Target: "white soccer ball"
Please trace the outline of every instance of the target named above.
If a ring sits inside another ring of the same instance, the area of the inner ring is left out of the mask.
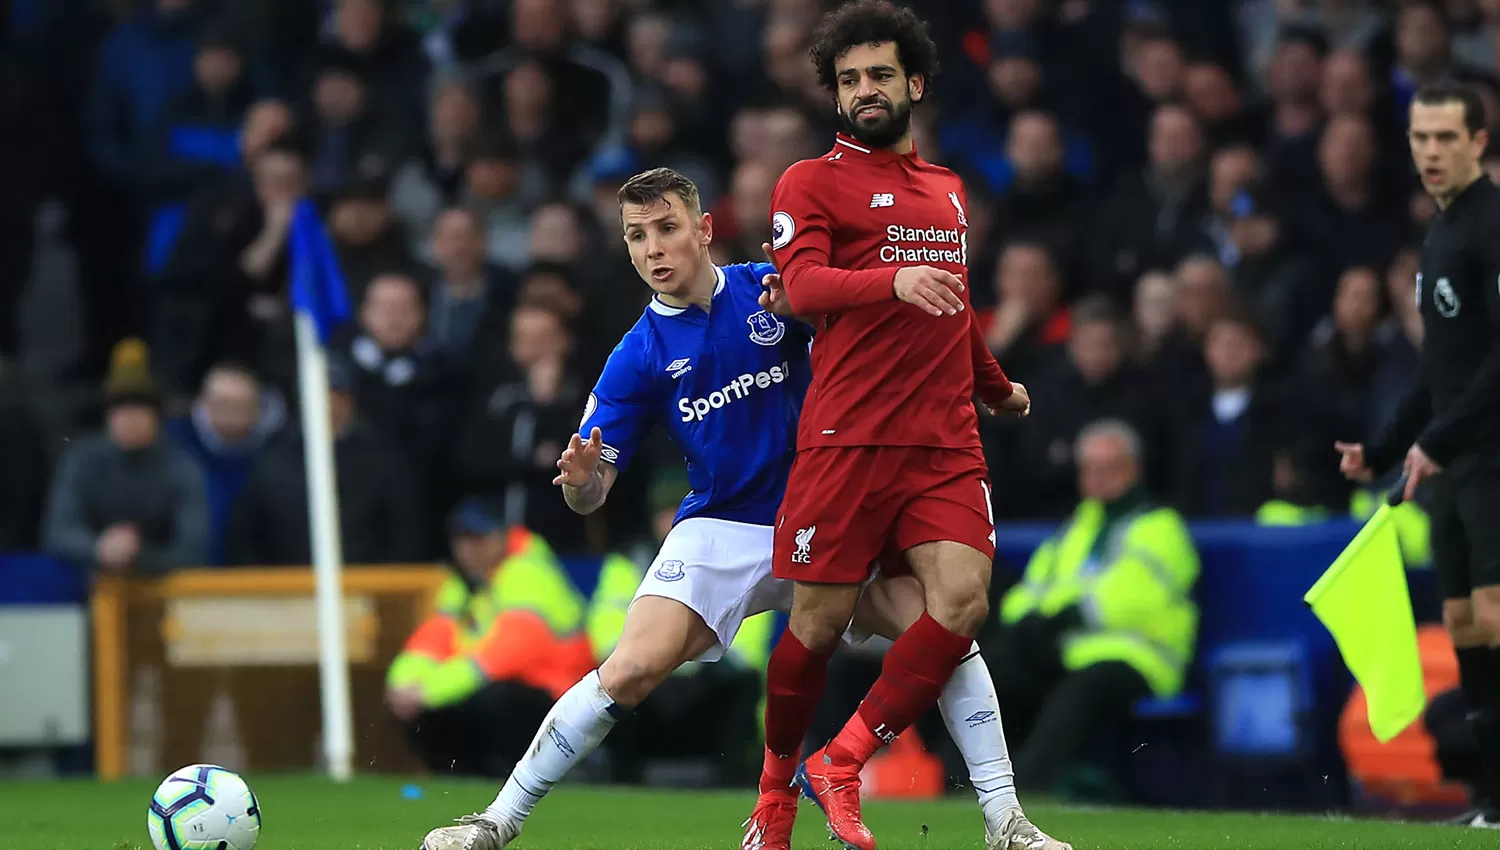
[[[252,850],[257,842],[261,825],[261,813],[255,795],[240,776],[222,767],[199,764],[181,768],[166,778],[153,794],[148,814],[148,830],[155,850]]]

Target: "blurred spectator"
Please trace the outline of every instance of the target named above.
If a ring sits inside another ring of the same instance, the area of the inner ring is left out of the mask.
[[[1354,50],[1339,50],[1330,55],[1324,63],[1320,85],[1320,104],[1325,114],[1330,117],[1349,115],[1368,117],[1374,117],[1376,92],[1366,55]]]
[[[406,460],[396,444],[358,419],[353,394],[355,379],[352,368],[335,355],[329,363],[329,404],[339,498],[340,532],[346,564],[420,563],[434,554],[427,531],[429,505],[415,483]],[[303,438],[300,428],[289,428],[273,441],[253,464],[247,484],[236,503],[229,527],[227,548],[228,562],[237,565],[306,565],[312,562]]]
[[[210,530],[203,475],[191,458],[162,435],[162,395],[151,378],[145,346],[139,340],[127,340],[118,345],[105,387],[106,431],[74,442],[63,455],[53,481],[42,534],[44,549],[57,557],[113,575],[160,574],[176,568],[201,565],[206,555]]]
[[[416,271],[415,263],[409,251],[409,242],[399,223],[392,214],[384,181],[378,178],[359,180],[346,184],[334,193],[327,216],[328,234],[334,246],[353,300],[357,302],[363,297],[366,288],[376,275],[389,270]]]
[[[514,271],[524,267],[527,256],[527,240],[530,229],[526,207],[519,194],[520,175],[515,144],[507,135],[497,133],[480,135],[475,141],[464,170],[464,187],[460,194],[460,203],[474,210],[483,222],[488,260]]]
[[[1010,373],[1024,381],[1031,381],[1053,350],[1068,337],[1068,313],[1062,302],[1061,283],[1055,261],[1045,245],[1033,242],[1015,242],[1003,248],[995,270],[994,286],[998,305],[990,312],[976,315],[975,319],[991,350]]]
[[[1300,243],[1307,246],[1321,258],[1339,269],[1360,265],[1384,267],[1396,246],[1402,245],[1410,228],[1403,205],[1404,193],[1394,191],[1379,168],[1374,128],[1366,117],[1347,115],[1331,119],[1323,130],[1318,143],[1318,164],[1321,180],[1310,195],[1299,195],[1289,207],[1292,217],[1290,222]],[[1319,307],[1327,309],[1326,299]]]
[[[1386,334],[1385,353],[1374,380],[1375,386],[1383,388],[1414,386],[1419,376],[1419,352],[1422,345],[1424,329],[1415,291],[1415,278],[1418,267],[1418,251],[1412,247],[1398,253],[1384,273],[1385,301],[1393,314],[1386,324],[1395,332]],[[1369,423],[1372,433],[1380,433],[1395,417],[1400,401],[1387,390],[1373,394]]]
[[[1318,101],[1322,70],[1322,60],[1327,51],[1327,43],[1321,34],[1313,30],[1290,28],[1283,31],[1268,73],[1268,94],[1270,101],[1270,125],[1265,154],[1270,172],[1280,184],[1299,185],[1314,178],[1317,172],[1316,149],[1316,131],[1322,116]]]
[[[191,88],[175,99],[153,131],[157,137],[141,164],[141,185],[147,202],[158,203],[184,199],[213,182],[222,172],[238,168],[242,158],[235,140],[257,93],[249,78],[243,49],[223,23],[206,28],[198,38]]]
[[[1468,67],[1492,72],[1500,68],[1496,51],[1496,32],[1500,30],[1500,5],[1490,0],[1476,0],[1468,4],[1470,14],[1454,20],[1455,30],[1452,42],[1452,54],[1459,63]]]
[[[405,158],[407,145],[404,128],[395,123],[399,119],[386,111],[387,105],[372,97],[361,63],[341,53],[330,53],[321,58],[313,79],[311,112],[303,120],[312,142],[311,169],[313,188],[320,192],[332,192],[358,180],[388,177]],[[347,0],[351,2],[371,2],[367,0]]]
[[[439,774],[505,776],[526,749],[553,702],[595,665],[584,626],[584,603],[543,538],[520,526],[507,527],[491,507],[471,498],[456,506],[448,522],[454,572],[439,592],[436,613],[416,628],[388,671],[386,701],[429,770]]]
[[[1386,314],[1386,285],[1379,270],[1353,267],[1340,276],[1331,316],[1318,325],[1299,373],[1300,427],[1314,444],[1329,445],[1335,440],[1373,440],[1379,432],[1375,414],[1376,397],[1390,386],[1378,383],[1391,358],[1409,359],[1410,351],[1396,325],[1382,321]],[[1324,464],[1309,496],[1330,507],[1348,503],[1350,490],[1340,476],[1332,475]]]
[[[427,138],[416,154],[400,166],[391,182],[390,199],[391,209],[413,241],[413,253],[419,253],[427,248],[426,242],[441,211],[456,200],[464,186],[466,167],[480,128],[480,106],[473,90],[460,81],[446,81],[438,87],[433,97],[427,124]]]
[[[1258,116],[1247,111],[1244,97],[1227,69],[1213,62],[1201,61],[1188,66],[1184,75],[1183,93],[1186,102],[1202,126],[1210,148],[1216,148],[1228,144],[1252,142],[1264,137],[1264,129]]]
[[[771,241],[770,208],[772,192],[780,176],[777,170],[762,162],[746,161],[738,165],[733,172],[728,202],[714,217],[715,239],[711,248],[718,264],[741,262],[765,262],[761,245]]]
[[[1281,216],[1266,191],[1258,184],[1249,184],[1237,190],[1229,199],[1223,222],[1220,257],[1229,274],[1232,289],[1238,299],[1251,307],[1266,330],[1272,359],[1284,364],[1304,348],[1307,334],[1327,309],[1330,294],[1323,282],[1325,269],[1305,253],[1295,251],[1286,235]]]
[[[1160,404],[1126,360],[1124,330],[1121,318],[1107,296],[1093,296],[1078,303],[1072,311],[1070,333],[1063,355],[1048,364],[1028,386],[1035,387],[1035,412],[1021,423],[1015,465],[1009,466],[1008,478],[1016,483],[1014,489],[1023,495],[1013,509],[1019,516],[1058,518],[1066,515],[1077,501],[1075,461],[1072,454],[1076,437],[1088,423],[1108,417],[1129,422],[1140,432],[1156,438],[1142,448],[1143,465],[1159,459],[1168,446],[1157,421]]]
[[[1208,209],[1203,170],[1204,144],[1198,122],[1186,108],[1170,105],[1158,108],[1150,121],[1149,166],[1142,175],[1125,175],[1099,210],[1090,237],[1087,285],[1090,290],[1104,292],[1123,304],[1137,276],[1145,270],[1172,266],[1205,240],[1201,226]]]
[[[1047,112],[1028,111],[1017,115],[1010,124],[1005,151],[1014,172],[1014,179],[995,203],[995,229],[1004,239],[1042,241],[1056,257],[1076,256],[1076,248],[1086,222],[1088,195],[1078,179],[1064,169],[1065,152],[1057,119]],[[1082,271],[1069,262],[1067,277],[1072,278]],[[976,193],[970,189],[971,207]]]
[[[814,135],[811,124],[805,114],[791,106],[782,105],[768,108],[747,107],[736,113],[730,123],[730,145],[735,160],[763,162],[779,172],[798,160],[814,156],[826,149],[827,141]]]
[[[234,504],[244,489],[255,461],[272,438],[276,436],[287,421],[286,403],[278,391],[263,387],[253,371],[239,364],[221,363],[210,369],[189,415],[167,422],[167,434],[175,444],[195,460],[204,477],[209,523],[207,565],[227,564],[227,535]]]
[[[433,230],[431,252],[436,264],[436,275],[429,296],[428,341],[455,363],[465,362],[478,337],[482,343],[504,335],[506,315],[514,304],[516,284],[506,272],[486,262],[483,238],[478,217],[468,208],[451,207],[440,215]]]
[[[1392,95],[1401,114],[1405,114],[1411,98],[1422,85],[1442,81],[1453,73],[1452,38],[1445,10],[1437,0],[1412,0],[1395,9],[1394,30],[1395,60],[1390,79]]]
[[[1185,512],[1195,516],[1249,515],[1273,496],[1272,455],[1288,446],[1291,410],[1283,394],[1270,386],[1261,373],[1266,353],[1264,337],[1252,316],[1242,311],[1229,311],[1211,322],[1203,345],[1212,391],[1193,401],[1178,448],[1176,504]]]
[[[411,277],[398,271],[380,273],[369,284],[359,308],[358,323],[344,349],[355,368],[354,397],[364,420],[400,446],[430,501],[443,484],[441,462],[458,408],[458,384],[453,363],[425,339],[427,331],[427,306],[422,285]]]
[[[345,65],[364,80],[368,87],[368,97],[401,122],[417,121],[425,110],[426,83],[429,65],[414,31],[398,19],[387,17],[385,0],[335,0],[330,37],[319,52],[322,56]]]
[[[503,92],[500,102],[501,126],[505,127],[516,143],[520,178],[519,195],[525,203],[534,204],[558,191],[575,168],[583,161],[592,146],[571,130],[561,117],[572,113],[573,104],[565,109],[559,100],[549,68],[538,60],[526,60],[509,69],[503,79]]]
[[[1198,614],[1190,594],[1199,572],[1198,556],[1183,518],[1173,509],[1155,504],[1142,480],[1142,447],[1139,435],[1124,421],[1106,420],[1090,424],[1077,438],[1078,488],[1083,498],[1064,525],[1033,554],[1020,583],[1007,592],[1000,607],[1001,632],[984,650],[997,688],[1008,737],[1013,742],[1016,777],[1045,793],[1052,791],[1075,757],[1100,728],[1119,727],[1136,701],[1144,696],[1171,697],[1180,691],[1195,648]]]
[[[1162,272],[1147,272],[1137,283],[1132,304],[1132,315],[1134,350],[1137,362],[1143,364],[1148,363],[1168,345],[1169,340],[1178,330],[1176,281],[1172,275]]]
[[[456,487],[463,492],[483,494],[503,506],[503,517],[507,523],[525,525],[546,537],[559,552],[576,552],[587,548],[586,518],[576,514],[559,498],[552,480],[557,474],[556,462],[576,429],[587,387],[570,372],[570,360],[575,344],[563,319],[551,309],[523,304],[512,313],[509,340],[513,372],[488,387],[460,427],[450,460]]]
[[[306,162],[298,148],[279,142],[250,160],[250,180],[229,178],[192,204],[160,281],[161,298],[154,336],[163,350],[159,370],[169,392],[192,392],[211,363],[232,359],[250,363],[260,375],[289,386],[291,327],[286,301],[288,235],[295,203],[308,189]],[[270,354],[279,348],[283,356],[278,360]]]
[[[118,25],[100,49],[94,80],[85,115],[90,150],[98,167],[118,188],[137,186],[138,153],[146,148],[147,138],[174,100],[191,89],[193,84],[196,31],[201,18],[198,0],[155,0]]]

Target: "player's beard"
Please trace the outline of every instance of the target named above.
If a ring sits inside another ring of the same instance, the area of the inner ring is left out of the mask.
[[[886,114],[874,122],[859,123],[851,113],[840,110],[840,119],[846,132],[855,139],[873,148],[884,148],[893,146],[907,135],[910,128],[913,102],[909,97],[900,102],[881,101],[887,110]],[[854,108],[856,112],[858,108],[869,104],[860,104]]]

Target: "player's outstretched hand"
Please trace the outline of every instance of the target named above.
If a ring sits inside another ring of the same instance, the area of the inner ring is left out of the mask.
[[[995,405],[985,405],[990,413],[998,415],[1007,415],[1019,418],[1024,418],[1030,414],[1031,404],[1028,391],[1022,384],[1012,381],[1012,393],[1003,401]]]
[[[577,433],[573,434],[568,447],[557,462],[557,466],[562,472],[552,480],[554,485],[580,487],[586,484],[597,468],[603,452],[602,432],[596,427],[591,430],[589,439],[585,442]]]
[[[1347,479],[1361,483],[1368,483],[1373,480],[1374,474],[1367,464],[1364,447],[1362,443],[1335,442],[1334,447],[1341,455],[1340,466],[1340,471]]]
[[[894,284],[895,295],[901,301],[912,304],[935,316],[953,315],[964,310],[964,303],[958,294],[965,288],[961,279],[952,273],[930,266],[912,266],[902,268],[896,273]]]

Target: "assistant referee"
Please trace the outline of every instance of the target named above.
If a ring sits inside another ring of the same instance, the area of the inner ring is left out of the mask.
[[[1479,162],[1488,141],[1483,106],[1475,91],[1448,83],[1421,89],[1411,103],[1408,133],[1413,160],[1425,188],[1439,208],[1421,247],[1416,292],[1424,329],[1419,385],[1404,399],[1391,426],[1373,444],[1337,443],[1344,475],[1365,482],[1395,465],[1405,451],[1406,499],[1429,478],[1432,546],[1443,603],[1443,621],[1458,652],[1461,686],[1471,710],[1469,717],[1486,770],[1472,827],[1500,828],[1500,450],[1500,222],[1500,190],[1484,174]]]

